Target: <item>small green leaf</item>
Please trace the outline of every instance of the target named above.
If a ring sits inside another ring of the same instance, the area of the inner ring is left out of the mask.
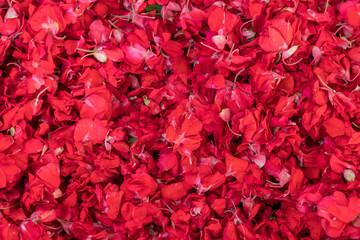
[[[132,145],[135,143],[137,138],[130,136],[129,135],[127,142],[127,144],[131,146]]]
[[[148,12],[156,10],[157,13],[161,13],[162,7],[162,5],[156,4],[148,6],[145,8],[146,9],[144,10]]]

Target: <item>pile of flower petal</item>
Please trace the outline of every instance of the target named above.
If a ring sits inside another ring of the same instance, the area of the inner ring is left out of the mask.
[[[292,0],[133,0],[0,0],[0,240],[94,239],[102,240],[143,239],[185,240],[192,239],[258,240],[291,239],[360,239],[360,2],[333,0],[306,1]]]

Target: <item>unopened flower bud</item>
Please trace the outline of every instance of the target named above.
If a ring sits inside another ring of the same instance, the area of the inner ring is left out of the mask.
[[[354,181],[356,176],[353,170],[349,169],[345,169],[344,172],[344,178],[348,181]]]
[[[229,121],[231,117],[231,110],[228,108],[224,108],[226,109],[222,109],[222,110],[219,114],[219,116],[223,121],[228,122],[229,122]]]

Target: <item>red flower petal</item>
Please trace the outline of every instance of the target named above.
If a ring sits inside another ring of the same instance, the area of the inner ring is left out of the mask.
[[[162,186],[161,191],[162,196],[165,200],[166,199],[175,201],[180,199],[187,195],[187,191],[184,187],[184,183],[180,182],[179,183],[175,183],[168,185],[166,185]]]
[[[40,168],[36,171],[36,176],[37,176],[50,188],[54,190],[60,186],[61,182],[60,176],[58,168],[54,163],[50,163]]]
[[[223,75],[217,74],[217,75],[210,77],[210,79],[205,83],[204,87],[216,89],[221,89],[225,87],[225,79]]]
[[[262,49],[267,52],[279,52],[288,49],[293,37],[292,28],[290,24],[291,23],[286,22],[282,19],[280,20],[276,19],[271,21],[270,25],[266,27],[264,32],[261,35],[259,39],[259,44]]]
[[[0,134],[0,152],[2,152],[8,149],[14,142],[13,138],[11,136],[7,135]]]
[[[325,120],[322,125],[325,127],[326,131],[329,135],[330,137],[334,137],[341,136],[345,134],[345,124],[340,119],[336,118],[328,118],[330,119]]]
[[[85,119],[81,119],[76,125],[75,127],[74,136],[75,141],[79,141],[77,142],[83,141],[83,142],[87,141],[100,142],[100,143],[104,141],[108,131],[104,124],[98,120]]]
[[[174,57],[179,57],[183,55],[184,51],[182,50],[183,46],[179,43],[175,41],[171,40],[169,40],[164,46],[163,44],[163,48],[169,56]]]

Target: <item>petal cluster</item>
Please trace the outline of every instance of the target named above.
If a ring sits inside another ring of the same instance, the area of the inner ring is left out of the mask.
[[[314,1],[256,0],[62,0],[0,0],[0,240],[94,239],[116,240],[125,239],[223,239],[227,240],[322,239],[360,239],[360,30],[360,3],[356,0],[349,1],[325,0]]]

